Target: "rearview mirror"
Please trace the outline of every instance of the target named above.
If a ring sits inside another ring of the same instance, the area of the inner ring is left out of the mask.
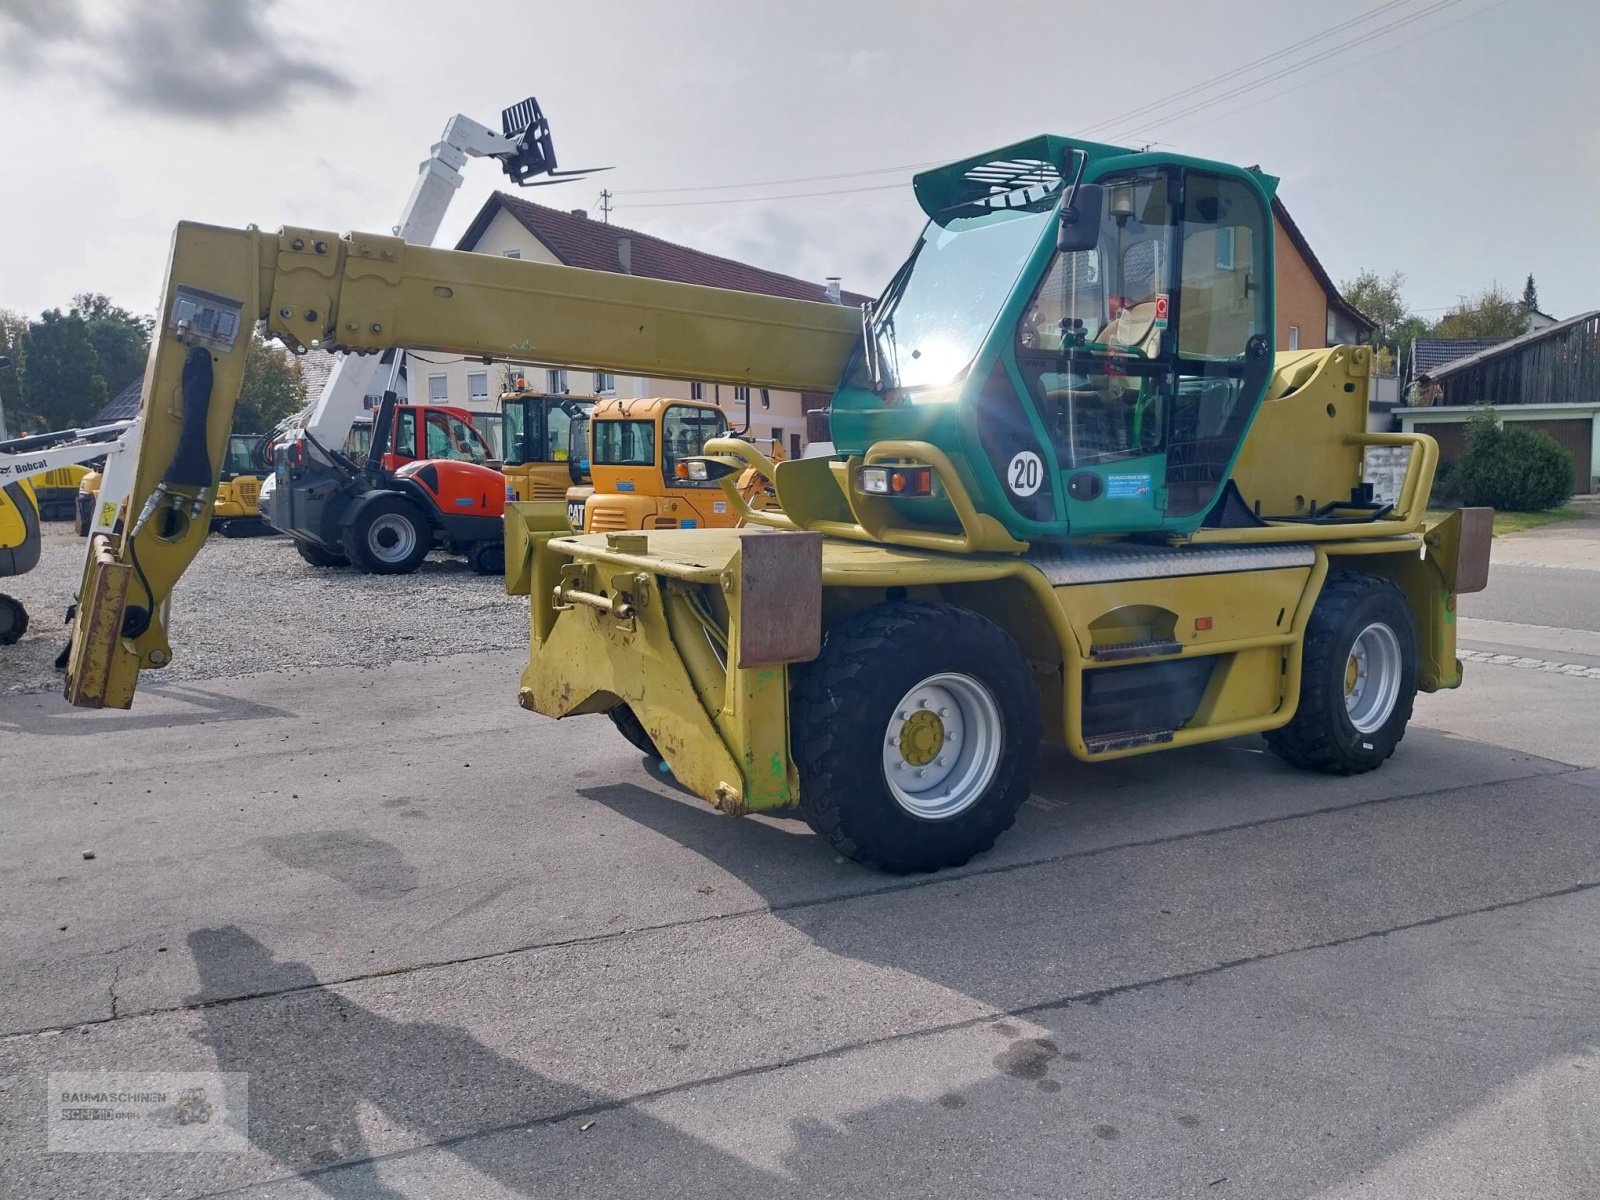
[[[1070,192],[1060,213],[1057,245],[1058,251],[1065,253],[1091,250],[1097,245],[1104,202],[1103,188],[1096,184],[1085,184],[1077,187]]]

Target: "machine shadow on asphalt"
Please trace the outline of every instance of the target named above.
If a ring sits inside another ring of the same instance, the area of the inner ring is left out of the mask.
[[[0,734],[9,732],[45,736],[76,737],[166,729],[222,722],[293,718],[296,714],[284,709],[246,699],[241,696],[185,685],[149,686],[147,695],[184,706],[188,711],[161,713],[144,712],[137,715],[111,710],[88,713],[71,707],[53,695],[37,711],[25,712],[14,706],[8,715],[0,718]]]
[[[1008,1147],[1018,1126],[1055,1128],[1063,1167],[1106,1186],[1130,1170],[1169,1194],[1196,1194],[1233,1176],[1253,1195],[1308,1196],[1368,1173],[1520,1080],[1553,1067],[1594,1063],[1591,1038],[1574,1026],[1555,1040],[1531,1023],[1513,1023],[1487,1038],[1491,1014],[1453,1001],[1479,984],[1491,998],[1529,968],[1515,924],[1479,917],[1473,960],[1395,972],[1389,930],[1295,951],[1296,970],[1280,971],[1263,959],[1154,978],[921,1032],[911,1041],[892,1035],[664,1084],[633,1095],[611,1095],[530,1069],[450,1024],[394,1019],[356,1003],[351,988],[326,990],[306,963],[279,961],[268,947],[236,926],[194,930],[187,939],[198,977],[195,1038],[222,1071],[250,1074],[251,1144],[290,1175],[333,1197],[397,1198],[451,1171],[446,1155],[519,1195],[659,1196],[650,1166],[692,1169],[700,1194],[785,1197],[852,1193],[861,1179],[879,1177],[888,1145],[900,1163],[933,1163],[954,1144],[980,1176],[1000,1181],[1018,1169]],[[909,969],[944,985],[976,991],[975,955],[919,953],[897,925],[841,920],[815,905],[779,914],[838,955]],[[593,797],[635,815],[648,809],[681,835],[730,824],[709,813],[695,822],[637,789],[618,786]],[[742,1112],[735,1151],[685,1131],[707,1107]],[[740,1095],[772,1069],[792,1072],[791,1104],[773,1111]],[[934,1092],[917,1077],[920,1055],[957,1065],[976,1081]],[[841,1108],[836,1093],[862,1069],[857,1055],[881,1058],[866,1096]],[[1553,1140],[1577,1155],[1583,1122],[1551,1111]],[[369,1147],[362,1112],[380,1112],[401,1143]],[[766,853],[745,862],[767,864],[781,833],[759,826]],[[541,1039],[538,999],[531,996],[525,1040]],[[1523,977],[1516,990],[1531,995],[1561,980]],[[639,1171],[615,1171],[622,1148],[639,1157]]]

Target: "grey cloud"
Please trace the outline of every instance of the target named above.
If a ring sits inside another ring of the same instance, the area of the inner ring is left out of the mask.
[[[355,91],[355,84],[342,72],[321,62],[263,20],[268,3],[196,2],[192,0],[146,0],[135,7],[96,8],[89,14],[74,0],[0,0],[0,58],[21,69],[62,71],[86,79],[131,108],[204,123],[226,124],[240,118],[277,113],[308,94],[345,95]]]

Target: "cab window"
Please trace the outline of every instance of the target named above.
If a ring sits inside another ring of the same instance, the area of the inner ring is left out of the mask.
[[[426,457],[430,459],[451,459],[481,463],[486,461],[488,456],[480,435],[469,425],[457,416],[439,411],[429,411],[426,420]]]
[[[229,439],[225,464],[225,472],[235,476],[255,474],[258,470],[256,452],[261,440],[257,438],[233,436]]]
[[[570,462],[587,458],[587,440],[589,406],[569,403],[550,409],[548,424],[548,438],[550,462]]]
[[[592,426],[594,442],[594,461],[600,465],[647,466],[655,463],[655,422],[632,420],[595,421]]]
[[[671,486],[721,486],[714,481],[697,483],[676,477],[676,467],[681,460],[704,453],[705,442],[726,433],[726,421],[721,410],[678,405],[669,406],[663,417],[663,472]]]
[[[409,458],[417,458],[416,445],[415,411],[401,408],[397,413],[395,421],[394,453],[398,456]],[[367,435],[370,440],[370,427]]]

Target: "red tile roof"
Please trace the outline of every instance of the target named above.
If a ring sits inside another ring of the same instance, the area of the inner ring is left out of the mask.
[[[455,247],[466,251],[474,248],[498,210],[505,209],[554,253],[561,262],[568,266],[623,273],[622,244],[626,240],[630,274],[640,276],[817,302],[827,302],[825,286],[680,245],[643,233],[535,203],[498,191],[489,198]],[[844,291],[840,302],[856,308],[869,297]]]

